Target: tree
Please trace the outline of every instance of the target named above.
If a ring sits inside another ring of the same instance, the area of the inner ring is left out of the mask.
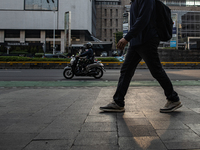
[[[115,34],[115,44],[117,44],[120,39],[123,38],[123,32],[118,32],[113,34]]]

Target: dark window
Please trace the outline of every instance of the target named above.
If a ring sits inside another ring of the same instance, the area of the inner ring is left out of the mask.
[[[199,21],[199,15],[196,15],[196,21]]]
[[[40,30],[29,30],[25,31],[25,37],[28,38],[40,38]]]
[[[5,30],[5,38],[20,38],[20,30]]]
[[[51,30],[47,30],[46,33],[46,38],[53,38],[53,32],[55,31]],[[57,30],[55,32],[55,38],[61,38],[61,31]]]
[[[183,39],[185,36],[186,38],[186,34],[182,34]]]

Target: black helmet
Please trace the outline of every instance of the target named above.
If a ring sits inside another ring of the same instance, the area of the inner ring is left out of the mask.
[[[86,48],[92,48],[93,44],[90,42],[89,41],[86,45]]]

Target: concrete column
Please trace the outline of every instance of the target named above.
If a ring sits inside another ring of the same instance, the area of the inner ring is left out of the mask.
[[[20,43],[25,43],[25,32],[26,31],[22,30],[20,32]]]
[[[0,43],[4,43],[5,40],[3,39],[5,39],[4,34],[4,30],[0,30]]]
[[[63,31],[61,31],[61,51],[60,49],[61,53],[62,53],[66,52],[65,47],[65,40],[64,42],[65,38],[65,32]]]
[[[41,31],[40,35],[41,33],[41,41],[39,42],[43,43],[46,42],[46,38],[45,31]]]

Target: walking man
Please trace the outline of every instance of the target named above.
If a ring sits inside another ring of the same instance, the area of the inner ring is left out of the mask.
[[[155,27],[156,11],[155,4],[155,0],[132,0],[130,11],[130,30],[125,37],[120,40],[117,45],[119,49],[123,50],[129,41],[130,42],[130,46],[127,52],[126,57],[120,72],[120,76],[117,88],[115,93],[113,97],[113,101],[107,105],[99,108],[101,109],[99,110],[117,112],[122,112],[126,110],[124,109],[125,103],[125,96],[127,92],[130,82],[135,72],[137,66],[142,59],[144,60],[150,71],[152,75],[159,83],[163,89],[167,100],[167,102],[164,107],[160,109],[160,112],[171,112],[181,107],[182,105],[179,99],[178,94],[174,91],[173,86],[169,78],[166,73],[162,67],[157,50],[160,41]]]

